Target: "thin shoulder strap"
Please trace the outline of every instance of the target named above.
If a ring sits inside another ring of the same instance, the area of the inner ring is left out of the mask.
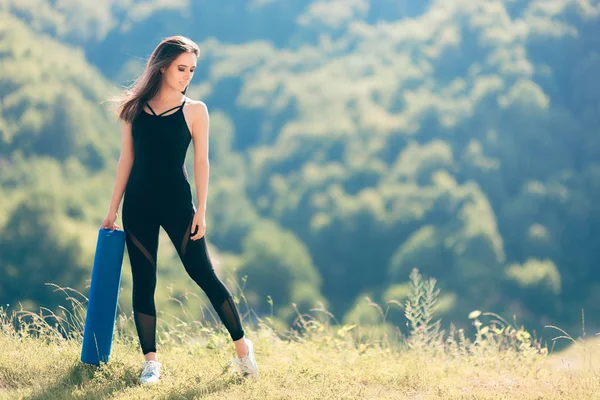
[[[146,104],[151,111],[152,111],[153,115],[157,116],[155,115],[157,115],[150,105],[149,104],[147,101]]]
[[[161,116],[169,112],[177,109],[181,107],[182,106],[178,106],[174,107],[165,111],[158,115],[159,116]]]

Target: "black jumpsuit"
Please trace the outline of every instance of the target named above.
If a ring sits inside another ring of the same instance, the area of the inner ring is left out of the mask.
[[[127,234],[126,243],[131,266],[133,283],[133,307],[135,323],[143,353],[156,352],[155,332],[156,328],[156,312],[154,299],[157,277],[156,261],[160,225],[164,228],[175,248],[189,276],[202,288],[233,340],[241,339],[244,335],[237,307],[233,301],[231,293],[215,273],[207,249],[205,237],[194,241],[190,240],[192,220],[196,211],[192,198],[192,194],[184,164],[185,157],[192,138],[183,113],[185,98],[182,104],[158,115],[147,105],[153,114],[143,111],[132,121],[132,132],[134,152],[134,160],[125,192],[122,215],[124,229]]]

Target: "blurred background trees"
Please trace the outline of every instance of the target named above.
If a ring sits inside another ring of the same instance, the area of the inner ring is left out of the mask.
[[[340,319],[377,322],[374,307],[361,308],[366,296],[380,304],[405,298],[411,268],[439,280],[445,320],[468,324],[466,316],[474,307],[516,318],[535,330],[548,323],[579,330],[582,307],[586,309],[588,329],[599,328],[600,294],[600,205],[600,5],[593,0],[467,1],[321,1],[131,2],[26,1],[0,0],[0,200],[0,304],[21,302],[29,308],[56,306],[61,298],[43,284],[47,282],[87,291],[97,231],[109,205],[120,142],[120,127],[105,100],[132,81],[157,43],[166,36],[182,33],[199,43],[202,53],[189,96],[206,102],[211,113],[211,187],[209,191],[208,237],[222,274],[243,285],[250,306],[258,313],[271,313],[270,298],[278,318],[289,323],[294,317],[293,302],[304,312],[322,303]],[[159,307],[176,314],[173,297],[195,308],[190,292],[202,296],[186,277],[163,232],[159,257]],[[122,307],[129,307],[129,266],[125,257]],[[399,313],[389,316],[401,325]]]

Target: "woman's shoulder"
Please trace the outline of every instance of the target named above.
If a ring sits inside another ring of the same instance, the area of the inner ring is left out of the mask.
[[[185,101],[187,110],[192,117],[197,118],[205,116],[208,114],[208,107],[203,101],[199,100],[194,100],[186,96]]]

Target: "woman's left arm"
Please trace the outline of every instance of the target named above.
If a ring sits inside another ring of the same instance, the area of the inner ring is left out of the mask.
[[[192,138],[194,150],[194,160],[193,164],[198,204],[198,208],[194,217],[191,228],[192,234],[198,226],[198,231],[190,238],[194,241],[203,237],[206,229],[205,214],[207,206],[207,198],[209,178],[209,114],[206,105],[202,102],[198,102],[194,107],[192,129]]]

